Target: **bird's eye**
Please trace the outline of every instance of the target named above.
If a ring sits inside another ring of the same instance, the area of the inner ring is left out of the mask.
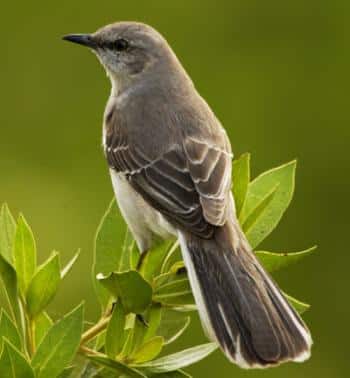
[[[115,50],[120,51],[126,51],[124,50],[128,49],[129,45],[128,41],[124,40],[126,39],[119,38],[114,42],[114,46]]]

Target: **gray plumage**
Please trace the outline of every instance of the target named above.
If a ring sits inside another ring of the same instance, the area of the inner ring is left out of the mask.
[[[217,341],[228,358],[243,367],[266,367],[290,360],[304,361],[310,355],[311,338],[306,326],[285,299],[276,285],[257,261],[238,224],[231,192],[231,148],[226,133],[210,108],[196,90],[192,82],[164,38],[152,28],[141,23],[123,22],[107,26],[90,35],[69,35],[65,39],[88,46],[93,50],[104,66],[112,82],[112,92],[105,111],[103,140],[105,153],[110,169],[113,185],[120,208],[142,252],[151,247],[154,233],[166,238],[174,235],[178,237],[203,326],[208,336]]]

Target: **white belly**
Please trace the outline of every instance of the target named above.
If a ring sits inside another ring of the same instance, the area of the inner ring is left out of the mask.
[[[112,169],[110,169],[113,187],[120,210],[126,222],[136,241],[141,252],[147,250],[151,247],[154,234],[161,237],[161,238],[166,239],[177,235],[175,228],[156,210],[146,203],[144,199],[133,189],[123,174],[117,173]]]

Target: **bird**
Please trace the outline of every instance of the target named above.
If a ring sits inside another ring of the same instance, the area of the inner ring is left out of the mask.
[[[197,91],[194,84],[165,38],[151,26],[138,22],[121,21],[102,27],[93,33],[65,35],[63,39],[89,48],[98,58],[110,79],[111,91],[103,117],[103,147],[118,205],[141,253],[146,253],[157,238],[177,238],[179,243],[201,322],[207,337],[217,343],[229,360],[243,368],[263,368],[275,366],[288,361],[302,362],[309,358],[312,342],[310,333],[305,323],[288,302],[275,282],[258,261],[238,222],[231,187],[233,155],[227,133],[210,107]]]

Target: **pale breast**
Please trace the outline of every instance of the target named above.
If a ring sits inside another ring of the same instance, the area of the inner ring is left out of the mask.
[[[172,225],[164,218],[162,214],[150,206],[131,186],[124,175],[121,173],[117,173],[112,169],[110,169],[111,178],[118,205],[123,216],[138,245],[141,252],[149,249],[152,245],[153,235],[156,235],[164,239],[168,239],[177,235],[176,231]]]

